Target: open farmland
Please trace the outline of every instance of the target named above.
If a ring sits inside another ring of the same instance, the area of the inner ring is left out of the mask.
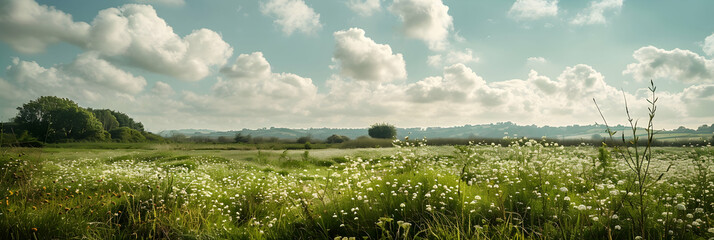
[[[625,161],[606,149],[589,146],[565,147],[541,141],[518,139],[508,145],[434,146],[421,146],[420,142],[395,142],[396,148],[349,150],[340,149],[239,151],[235,150],[176,150],[167,145],[158,145],[143,149],[84,149],[62,148],[27,149],[22,148],[2,149],[2,180],[0,230],[3,239],[48,239],[53,238],[124,239],[168,238],[177,239],[331,239],[339,238],[404,239],[639,239],[642,234],[639,209],[645,205],[645,234],[648,239],[709,239],[714,237],[714,147],[653,148],[649,186],[640,203],[637,180]]]

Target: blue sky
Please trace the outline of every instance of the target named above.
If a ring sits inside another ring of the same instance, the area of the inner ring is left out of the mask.
[[[21,104],[46,94],[69,98],[86,107],[109,108],[128,113],[153,131],[182,128],[207,128],[221,130],[268,127],[364,127],[376,122],[389,122],[401,127],[448,126],[508,121],[517,123],[555,126],[601,122],[591,98],[597,98],[610,122],[624,122],[623,91],[636,115],[645,118],[645,90],[649,79],[655,80],[660,98],[656,128],[694,127],[714,121],[714,28],[713,1],[638,1],[606,0],[578,1],[530,0],[505,1],[407,0],[360,0],[314,1],[309,0],[211,1],[170,0],[104,1],[71,0],[59,1],[1,0],[0,11],[0,65],[7,67],[0,71],[0,120],[12,118]]]

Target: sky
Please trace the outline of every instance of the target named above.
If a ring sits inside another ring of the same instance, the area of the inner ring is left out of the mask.
[[[657,108],[654,125],[658,130],[685,126],[691,128],[714,123],[714,37],[714,0],[668,1],[597,0],[587,1],[528,0],[471,0],[219,0],[203,1],[181,0],[66,0],[60,1],[0,0],[0,67],[0,120],[9,120],[17,114],[17,107],[41,96],[68,97],[84,107],[114,109],[128,114],[152,131],[193,128],[197,129],[232,130],[272,127],[307,128],[363,128],[375,123],[387,122],[400,127],[443,127],[503,122],[555,126],[603,123],[592,99],[596,99],[609,124],[626,123],[625,98],[633,118],[646,122],[650,79],[656,86]]]

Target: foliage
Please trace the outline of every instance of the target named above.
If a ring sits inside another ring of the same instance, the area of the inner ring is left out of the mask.
[[[20,128],[27,130],[32,136],[49,142],[87,140],[92,141],[101,141],[106,139],[107,135],[103,128],[101,123],[87,110],[80,107],[70,99],[46,96],[44,96],[16,108],[20,111],[13,121],[18,124]]]
[[[368,130],[368,135],[373,138],[392,139],[396,138],[396,127],[393,125],[385,123],[376,123],[378,124],[371,125],[369,129]]]
[[[90,110],[94,115],[100,123],[102,123],[103,127],[105,131],[109,131],[116,128],[120,127],[120,125],[117,119],[112,113],[110,110],[106,109],[98,109],[94,110],[90,109]]]
[[[242,135],[242,133],[237,133],[234,138],[234,141],[237,143],[250,143],[252,138],[250,134],[246,135]]]
[[[332,135],[326,139],[326,142],[329,143],[342,143],[350,140],[350,138],[346,136],[342,135],[332,134],[334,135]]]
[[[297,138],[296,142],[302,144],[304,144],[312,141],[312,137],[310,136],[304,136]]]
[[[114,129],[110,131],[111,137],[114,141],[121,142],[143,142],[147,139],[146,138],[142,133],[136,130],[126,127],[120,127]]]

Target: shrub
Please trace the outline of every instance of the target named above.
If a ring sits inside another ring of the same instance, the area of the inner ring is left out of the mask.
[[[342,143],[350,140],[350,138],[346,136],[342,135],[338,135],[334,134],[333,135],[327,138],[326,141],[328,143]]]
[[[392,139],[396,138],[396,129],[393,125],[385,123],[379,123],[373,125],[368,129],[368,133],[370,137],[375,138],[388,139]]]
[[[136,130],[132,129],[128,127],[120,127],[114,129],[109,132],[111,134],[111,138],[116,141],[121,142],[142,142],[146,140],[146,137],[140,132]]]

